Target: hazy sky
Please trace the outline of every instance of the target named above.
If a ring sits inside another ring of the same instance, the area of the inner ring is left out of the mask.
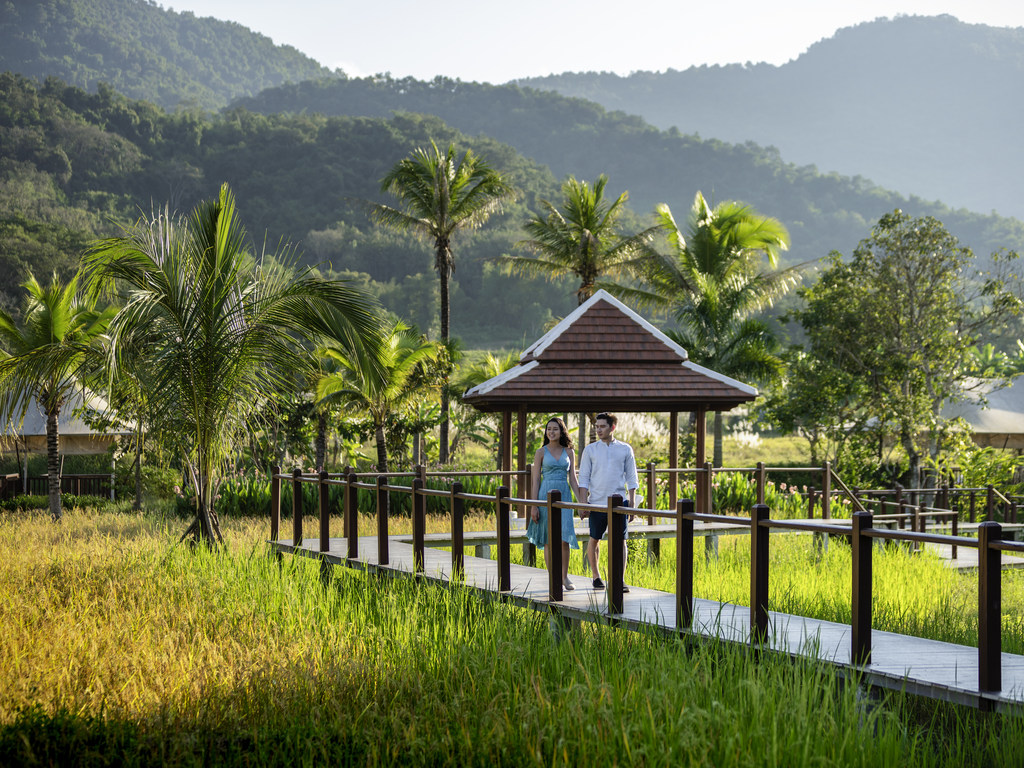
[[[780,0],[773,3],[762,0],[585,0],[516,0],[506,3],[478,0],[158,0],[165,8],[234,21],[270,37],[275,43],[291,45],[325,65],[358,76],[390,71],[396,77],[411,75],[421,80],[440,75],[497,83],[516,78],[568,71],[611,71],[623,74],[639,70],[685,69],[691,65],[754,62],[785,63],[840,28],[886,16],[951,14],[964,22],[1013,27],[1024,27],[1024,1],[1015,0]]]

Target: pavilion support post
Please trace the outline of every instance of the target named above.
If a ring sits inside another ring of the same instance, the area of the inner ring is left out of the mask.
[[[527,431],[527,413],[525,405],[521,405],[518,410],[517,417],[517,460],[516,493],[519,498],[526,498],[531,489],[526,471]],[[536,566],[536,546],[527,540],[523,542],[522,562],[531,567]],[[526,526],[527,505],[517,505],[517,518],[523,521],[521,525]]]
[[[646,467],[647,471],[646,479],[647,489],[647,500],[646,507],[650,509],[655,509],[657,498],[656,475],[656,464],[653,462],[649,462]],[[649,538],[647,544],[649,562],[657,562],[660,558],[660,539],[653,538]],[[656,521],[656,517],[648,515],[647,518],[648,525],[653,525]]]
[[[348,521],[346,538],[347,546],[347,558],[353,561],[358,560],[358,489],[356,485],[359,479],[354,471],[347,475],[348,484],[346,491],[345,515]]]
[[[511,447],[512,419],[512,415],[511,411],[507,410],[502,412],[502,427],[500,437],[500,471],[507,473],[511,471],[512,454]]]
[[[670,413],[669,434],[669,469],[674,470],[679,469],[679,413],[675,411]],[[668,493],[668,509],[672,510],[676,509],[678,498],[679,475],[674,471],[669,474]]]
[[[706,461],[707,408],[697,408],[695,420],[695,447],[694,466],[700,469],[704,468]],[[704,514],[710,513],[710,509],[706,504],[707,494],[705,488],[705,479],[702,473],[698,473],[696,493],[697,511]],[[710,489],[710,483],[707,488]]]

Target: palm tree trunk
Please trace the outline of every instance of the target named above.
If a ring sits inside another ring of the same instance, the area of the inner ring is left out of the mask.
[[[61,481],[59,463],[59,444],[58,409],[48,410],[46,426],[47,450],[47,464],[49,508],[53,520],[59,522],[62,517],[61,494],[60,487]]]
[[[319,411],[317,414],[317,433],[315,442],[316,458],[316,467],[318,472],[325,470],[326,459],[327,437],[327,415],[326,411]]]
[[[447,265],[447,258],[443,264],[439,254],[437,266],[440,280],[440,330],[442,342],[447,346],[449,340],[450,326],[449,283],[450,269]],[[449,430],[449,396],[448,391],[449,373],[446,369],[442,384],[441,400],[439,461],[442,465],[447,463],[449,459],[449,448],[448,444]]]

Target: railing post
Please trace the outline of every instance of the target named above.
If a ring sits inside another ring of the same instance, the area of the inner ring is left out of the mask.
[[[1001,551],[991,547],[992,543],[1001,539],[1001,526],[992,520],[980,524],[978,531],[979,555],[979,692],[997,692],[1001,690]]]
[[[551,601],[561,601],[563,597],[563,586],[561,577],[562,569],[562,525],[561,521],[563,510],[557,506],[561,501],[560,490],[550,490],[547,497],[548,507],[548,517],[547,546],[548,560],[547,565],[549,585],[549,596]]]
[[[656,466],[654,462],[647,463],[647,508],[652,509],[657,509]],[[655,562],[660,559],[660,539],[656,538],[649,538],[647,542],[648,558],[650,562]],[[647,516],[647,523],[651,526],[655,521],[655,516]]]
[[[808,489],[808,519],[814,519],[815,515],[814,511],[817,495],[816,490],[812,485]]]
[[[821,499],[822,505],[822,519],[831,519],[831,495],[832,481],[831,466],[830,462],[826,461],[823,463]]]
[[[973,525],[976,521],[976,492],[972,490],[970,493],[969,502],[969,522]]]
[[[755,475],[756,481],[757,497],[756,504],[765,504],[766,490],[766,469],[763,461],[758,461],[756,467]]]
[[[347,523],[346,527],[347,559],[358,560],[358,489],[356,485],[358,478],[354,471],[347,475],[346,499],[344,513]]]
[[[329,486],[327,485],[328,473],[322,469],[318,476],[319,521],[319,544],[320,552],[328,552],[330,548],[329,516],[330,512],[329,505]]]
[[[622,614],[623,608],[624,558],[625,540],[623,534],[624,526],[619,526],[617,520],[622,516],[616,509],[623,505],[623,498],[619,495],[614,495],[608,498],[607,518],[610,530],[609,535],[608,553],[609,581],[607,586],[608,598],[608,610],[610,614]]]
[[[302,469],[297,467],[292,472],[293,480],[292,487],[293,497],[292,506],[293,528],[293,547],[298,547],[302,545],[303,534],[302,525],[302,515],[303,511],[302,492],[300,479],[302,475]]]
[[[376,478],[376,502],[378,521],[378,565],[389,565],[389,500],[387,484],[387,478],[382,475]]]
[[[694,520],[683,517],[694,512],[694,504],[693,500],[680,500],[677,505],[676,532],[676,624],[677,630],[689,629],[692,625],[693,613],[693,587],[694,543],[693,538]]]
[[[500,485],[496,493],[497,538],[498,542],[497,562],[498,568],[498,591],[509,591],[511,587],[511,576],[509,518],[509,512],[510,506],[507,500],[509,496],[509,487]]]
[[[768,636],[769,557],[769,541],[770,531],[768,527],[761,525],[761,521],[767,521],[769,517],[769,508],[765,505],[754,505],[751,515],[751,596],[750,608],[751,640],[752,644],[764,642]]]
[[[464,573],[464,511],[465,501],[461,497],[463,490],[463,484],[457,481],[452,484],[450,491],[450,508],[452,531],[452,579],[461,578]]]
[[[872,513],[858,511],[853,514],[852,519],[851,543],[852,547],[852,586],[851,665],[869,665],[871,661],[872,589],[872,539],[863,533],[872,527]]]
[[[346,485],[345,506],[342,516],[343,530],[343,538],[348,539],[349,535],[349,521],[348,506],[348,490]],[[355,472],[354,468],[348,465],[343,468],[342,475],[347,484],[349,481],[349,476]]]
[[[951,518],[951,535],[955,537],[959,536],[958,521],[958,515],[953,515]],[[951,548],[951,559],[955,561],[958,555],[958,548],[955,543]]]
[[[270,521],[270,537],[271,541],[278,541],[280,534],[280,515],[281,485],[280,474],[281,468],[278,464],[271,467],[271,498]]]
[[[426,497],[421,492],[424,487],[425,483],[422,477],[415,477],[412,482],[412,508],[414,573],[422,573],[424,569],[425,555],[425,517]]]
[[[713,466],[711,462],[704,462],[705,482],[704,488],[705,498],[705,512],[709,514],[713,514]]]

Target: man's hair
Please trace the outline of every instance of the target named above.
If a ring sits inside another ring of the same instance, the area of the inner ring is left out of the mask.
[[[597,414],[595,418],[595,422],[602,419],[606,421],[610,426],[615,427],[617,424],[617,416],[606,412],[602,412]]]

